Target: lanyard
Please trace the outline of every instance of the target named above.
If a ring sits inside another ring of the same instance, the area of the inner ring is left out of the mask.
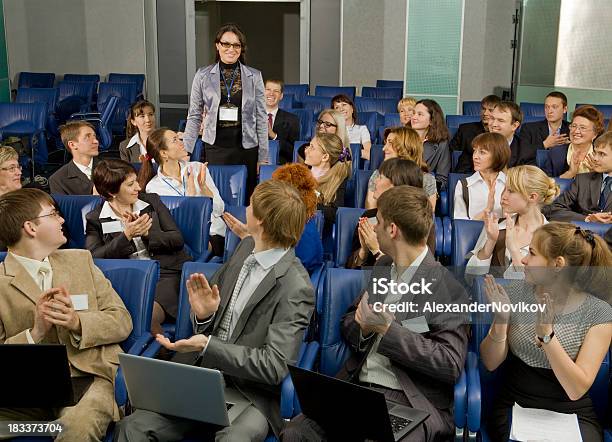
[[[183,176],[183,180],[182,187],[183,185],[183,190],[182,194],[181,191],[174,186],[171,182],[164,178],[161,179],[180,196],[185,196],[186,194],[186,186],[185,179]]]
[[[225,84],[227,92],[227,103],[230,103],[230,100],[231,90],[233,86],[234,81],[236,77],[237,71],[239,66],[238,66],[233,70],[231,78],[231,82],[229,86],[225,78],[224,71],[223,69],[219,69],[221,70],[221,75]]]

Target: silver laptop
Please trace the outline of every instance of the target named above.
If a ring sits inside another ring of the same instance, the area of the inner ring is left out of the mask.
[[[233,389],[225,388],[223,377],[220,371],[201,367],[160,360],[127,354],[119,354],[119,358],[131,403],[135,408],[222,426],[228,426],[250,403],[239,393]]]

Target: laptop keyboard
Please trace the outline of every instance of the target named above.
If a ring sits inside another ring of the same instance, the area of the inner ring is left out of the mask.
[[[394,434],[402,430],[412,422],[411,420],[407,419],[391,414],[389,414],[392,430]]]

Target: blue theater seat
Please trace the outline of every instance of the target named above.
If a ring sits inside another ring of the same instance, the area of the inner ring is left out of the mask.
[[[331,108],[331,98],[322,96],[315,96],[305,95],[301,101],[304,109],[308,109],[315,113],[314,114],[318,115],[322,110]]]
[[[467,115],[480,116],[481,105],[481,101],[463,101],[462,106],[462,111],[463,115]]]
[[[270,164],[275,165],[279,164],[279,152],[280,148],[278,140],[269,140],[269,160]]]
[[[20,72],[19,77],[18,84],[18,88],[50,88],[54,87],[55,73],[25,72]]]
[[[458,129],[461,124],[476,122],[480,121],[480,114],[474,115],[467,115],[446,115],[446,122],[451,138],[454,136]]]
[[[98,107],[103,107],[106,102],[110,97],[114,96],[118,98],[118,104],[112,120],[112,129],[114,134],[123,135],[125,131],[127,115],[132,104],[136,103],[138,92],[136,83],[115,83],[105,82],[99,84],[98,101]]]
[[[272,173],[279,167],[281,166],[275,164],[273,165],[262,165],[260,166],[258,182],[259,183],[266,181],[272,178]]]
[[[403,88],[404,86],[404,81],[402,80],[384,80],[380,79],[376,81],[376,87],[382,87],[399,88]]]
[[[522,112],[524,117],[529,116],[536,116],[541,120],[545,118],[544,103],[540,103],[520,102],[520,109]]]
[[[138,97],[136,98],[142,98],[144,95],[144,91],[145,75],[143,74],[112,73],[109,73],[108,78],[108,83],[131,83],[135,84]]]
[[[314,113],[312,109],[296,109],[295,108],[287,110],[297,116],[299,120],[300,124],[300,139],[310,139],[311,134],[313,130],[314,118]]]
[[[356,97],[355,102],[355,106],[358,112],[358,113],[367,112],[377,112],[382,115],[386,115],[388,113],[397,113],[397,101],[393,99],[376,98],[360,97]]]
[[[334,245],[334,263],[335,267],[343,267],[351,253],[352,240],[355,227],[357,226],[358,220],[364,210],[360,208],[339,207],[336,214],[336,220],[333,231]]]
[[[543,170],[548,159],[549,153],[550,152],[546,149],[537,149],[536,154],[536,166]]]
[[[457,271],[463,274],[462,270],[466,265],[468,261],[466,257],[469,252],[473,249],[484,225],[483,221],[465,220],[454,220],[452,228],[452,241],[451,264],[457,268]]]
[[[234,205],[244,205],[246,200],[246,186],[247,170],[245,165],[209,165],[208,169],[216,185],[225,204]]]
[[[285,95],[289,94],[293,95],[296,101],[301,103],[304,96],[309,94],[309,84],[284,84],[284,93]]]
[[[361,92],[361,97],[378,98],[392,99],[397,102],[401,99],[403,94],[403,90],[401,87],[397,88],[385,87],[373,87],[363,86]]]
[[[384,160],[383,145],[379,144],[373,144],[370,151],[370,159],[368,165],[370,170],[374,171],[378,169]]]
[[[30,140],[31,154],[32,160],[39,164],[47,164],[48,155],[45,132],[48,114],[48,107],[47,103],[0,103],[0,140],[3,140],[11,136],[20,137],[28,137]]]
[[[53,198],[65,221],[64,225],[68,232],[68,240],[67,247],[72,248],[85,249],[85,241],[86,215],[103,202],[102,197],[91,195],[52,195]]]
[[[331,98],[337,95],[342,94],[347,95],[351,100],[355,99],[356,92],[356,88],[353,86],[325,86],[317,85],[315,89],[315,95],[321,97],[327,97]]]

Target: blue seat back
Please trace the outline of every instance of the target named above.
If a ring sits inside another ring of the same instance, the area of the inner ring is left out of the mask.
[[[68,73],[63,75],[63,81],[76,82],[91,82],[95,83],[97,88],[97,85],[100,81],[100,74],[72,74]]]
[[[378,98],[356,97],[355,101],[355,105],[358,113],[367,112],[377,112],[382,115],[386,115],[388,113],[397,113],[397,100],[391,99]]]
[[[449,130],[450,136],[453,137],[461,124],[480,121],[480,117],[478,113],[478,115],[446,115],[446,123]]]
[[[481,106],[481,102],[479,101],[463,101],[462,106],[462,111],[463,115],[470,115],[479,116],[480,114]]]
[[[275,165],[279,163],[279,152],[280,148],[278,140],[269,140],[269,147],[268,145],[269,151],[269,158],[270,164],[271,164]]]
[[[284,94],[290,94],[294,96],[294,100],[301,103],[304,97],[309,94],[309,84],[284,84]]]
[[[380,166],[384,160],[383,145],[379,144],[373,144],[370,150],[370,154],[369,167],[371,171],[377,170]]]
[[[318,231],[321,238],[321,240],[323,236],[324,222],[324,218],[323,214],[321,210],[317,210],[315,213],[315,223]]]
[[[388,113],[384,115],[384,121],[383,123],[385,128],[391,127],[402,126],[399,113],[395,112],[393,113]]]
[[[212,210],[212,199],[205,197],[167,196],[160,196],[160,199],[169,210],[184,239],[186,249],[195,261],[202,261],[207,257],[208,253],[210,218]]]
[[[536,164],[539,168],[543,169],[547,161],[549,155],[549,151],[546,149],[537,149],[536,156]]]
[[[468,261],[466,257],[469,252],[472,251],[484,226],[483,221],[465,220],[458,219],[460,220],[453,220],[452,232],[451,259],[451,264],[457,268],[460,274],[460,268],[464,268]]]
[[[596,107],[604,116],[605,119],[610,119],[612,116],[612,105],[593,104],[592,106]],[[580,106],[584,106],[586,104],[576,104],[576,109],[580,107]]]
[[[358,114],[358,124],[365,125],[370,133],[370,141],[373,142],[375,141],[377,134],[377,129],[382,123],[383,119],[381,115],[376,112],[364,112]]]
[[[331,108],[331,97],[313,96],[307,95],[302,98],[302,102],[303,108],[311,110],[314,114],[318,115],[322,110]]]
[[[113,133],[122,133],[125,129],[126,121],[131,105],[136,102],[138,92],[136,84],[131,82],[125,83],[110,83],[100,83],[98,95],[98,107],[103,106],[111,96],[116,96],[119,100],[113,119]]]
[[[333,228],[334,248],[334,261],[335,267],[343,267],[351,253],[352,240],[355,228],[357,225],[358,221],[364,210],[360,208],[355,208],[339,207],[336,213],[336,221]]]
[[[354,101],[356,93],[356,88],[353,86],[327,86],[317,85],[315,89],[315,95],[322,97],[327,97],[331,98],[337,95],[342,94],[346,95]]]
[[[305,144],[309,143],[310,142],[305,140],[307,139],[301,139],[303,140],[298,140],[294,142],[293,158],[293,162],[298,162],[299,153],[298,152],[300,147]]]
[[[346,360],[351,354],[351,350],[342,337],[340,329],[341,319],[366,286],[368,275],[367,271],[328,268],[326,273],[321,298],[321,313],[319,318],[320,364],[320,372],[330,376],[335,376],[340,370]]]
[[[272,173],[280,166],[275,164],[273,165],[261,165],[260,168],[259,174],[259,178],[258,182],[260,183],[264,181],[266,181],[272,178]]]
[[[15,103],[45,103],[47,106],[47,114],[51,115],[54,113],[58,98],[58,88],[21,88],[17,90]]]
[[[145,74],[136,74],[114,73],[109,73],[108,78],[108,83],[135,83],[136,87],[137,94],[143,94],[144,92]]]
[[[361,92],[361,97],[392,99],[398,101],[402,98],[403,92],[403,88],[383,87],[373,87],[363,86]]]
[[[52,195],[53,198],[65,221],[64,224],[68,231],[69,239],[67,246],[70,248],[85,249],[85,241],[86,215],[103,202],[102,197],[91,195]]]
[[[96,84],[93,82],[71,81],[60,81],[58,84],[58,102],[61,102],[66,99],[77,98],[84,104],[90,105],[92,101]]]
[[[524,116],[539,116],[541,121],[545,116],[544,107],[544,103],[521,102],[520,105],[520,109]]]
[[[447,202],[448,208],[446,213],[452,218],[454,215],[454,198],[457,182],[461,180],[462,178],[466,178],[470,176],[469,174],[450,173],[448,180],[448,186],[446,191],[448,195]]]
[[[47,103],[0,103],[0,139],[8,135],[13,135],[18,136],[31,134],[45,130],[47,118]]]
[[[524,115],[522,123],[518,130],[519,132],[523,125],[527,123],[531,123],[541,121],[545,118],[544,117],[535,115]]]
[[[228,228],[226,232],[225,242],[225,246],[223,258],[223,262],[227,262],[231,257],[240,242],[240,238],[236,235]],[[246,223],[246,206],[232,206],[230,205],[225,207],[225,211],[228,212],[238,219],[244,223]]]
[[[222,198],[225,204],[234,205],[245,205],[246,201],[246,188],[247,170],[245,165],[210,165],[208,168],[212,178],[219,191]]]
[[[54,85],[55,77],[54,73],[25,72],[24,72],[20,72],[18,83],[18,88],[52,88]]]
[[[403,90],[404,85],[404,81],[402,80],[377,80],[376,83],[376,87],[383,88],[389,87],[392,88],[402,88]]]
[[[204,148],[204,144],[201,138],[198,137],[194,145],[194,149],[192,152],[190,156],[190,161],[200,161],[202,153]]]
[[[6,257],[7,252],[0,252],[0,263],[3,262]]]
[[[608,224],[591,222],[579,221],[572,221],[573,224],[577,226],[584,230],[589,230],[603,238],[606,233],[609,229],[612,229],[612,225]]]
[[[292,109],[288,110],[299,118],[300,126],[300,139],[309,139],[313,130],[313,122],[314,114],[311,109]]]
[[[451,157],[452,163],[452,169],[450,170],[455,170],[457,166],[458,162],[459,159],[462,153],[462,151],[453,151],[451,152],[452,158]]]
[[[179,299],[176,322],[175,335],[174,341],[191,337],[194,333],[190,315],[191,310],[186,285],[188,278],[194,273],[201,273],[205,275],[206,279],[210,281],[215,273],[222,265],[218,263],[186,262],[183,266],[180,286]]]
[[[295,101],[294,95],[290,94],[286,94],[284,93],[282,98],[279,103],[279,107],[280,109],[288,111],[288,110],[298,106],[295,105],[297,104]]]
[[[368,183],[371,176],[373,172],[372,170],[356,170],[353,176],[354,182],[354,186],[353,203],[352,207],[359,208],[365,208],[365,201],[368,188]],[[347,200],[350,196],[345,196],[345,204]]]
[[[124,351],[129,350],[132,345],[139,337],[149,334],[156,286],[159,278],[159,262],[155,260],[107,259],[94,259],[95,264],[104,274],[122,299],[132,318],[133,329],[129,336],[121,345]]]
[[[562,193],[569,189],[571,186],[574,180],[570,178],[565,178],[555,177],[555,182],[559,185],[560,189],[561,194]]]

